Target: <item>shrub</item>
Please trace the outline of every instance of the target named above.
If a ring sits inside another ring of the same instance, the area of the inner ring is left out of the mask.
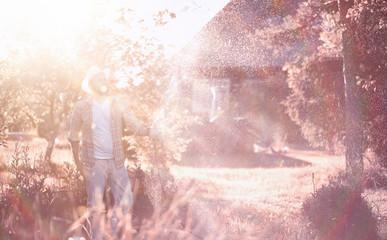
[[[0,130],[0,147],[3,146],[3,147],[7,147],[6,136],[6,126],[3,126]]]
[[[368,106],[363,109],[365,134],[367,147],[371,149],[375,153],[376,161],[383,167],[387,168],[387,142],[386,138],[387,130],[385,126],[387,125],[387,83],[386,79],[387,69],[387,52],[385,48],[387,35],[387,2],[382,0],[374,0],[372,1],[360,1],[349,11],[348,15],[351,20],[349,28],[354,37],[354,44],[353,49],[355,49],[356,59],[358,63],[356,75],[357,84],[362,88],[364,101],[363,105]]]
[[[313,56],[296,63],[287,64],[285,68],[288,74],[287,81],[292,91],[285,101],[283,102],[291,119],[300,126],[302,134],[312,147],[323,147],[332,152],[339,152],[343,149],[340,147],[343,143],[345,123],[345,116],[344,90],[341,67],[343,63],[336,59],[332,60],[327,57]]]
[[[30,234],[41,227],[43,232],[48,223],[41,218],[42,215],[47,215],[50,210],[49,205],[51,201],[52,191],[45,183],[48,176],[48,168],[44,166],[42,155],[38,156],[33,159],[29,157],[29,147],[16,144],[15,151],[7,168],[8,172],[7,184],[1,188],[0,203],[0,207],[2,210],[2,237],[6,239],[29,239],[35,237]]]
[[[345,120],[345,108],[344,83],[341,57],[342,53],[341,34],[342,28],[339,22],[339,16],[337,12],[328,10],[324,2],[308,0],[300,3],[296,14],[288,17],[281,24],[268,27],[258,35],[262,38],[276,51],[281,52],[285,49],[292,51],[302,45],[306,49],[293,61],[287,62],[282,69],[287,73],[287,81],[290,92],[283,103],[289,116],[300,128],[302,135],[313,148],[324,148],[332,152],[340,153],[344,142]]]
[[[10,160],[5,166],[7,173],[7,179],[0,190],[0,214],[1,220],[0,239],[60,239],[66,228],[71,222],[79,217],[77,214],[77,206],[85,205],[86,200],[84,183],[80,175],[71,164],[66,163],[60,167],[47,164],[42,154],[39,154],[33,157],[30,156],[30,149],[28,145],[24,146],[17,143],[13,154]],[[60,228],[56,228],[53,223],[59,219],[62,222]]]
[[[314,193],[307,199],[303,202],[302,213],[310,222],[312,228],[321,239],[333,240],[380,239],[378,235],[377,218],[375,217],[367,203],[361,195],[361,193],[347,186],[336,181],[331,181],[328,185],[322,187]]]
[[[7,174],[6,182],[0,187],[0,239],[62,239],[70,234],[87,236],[86,192],[84,180],[80,173],[76,170],[74,164],[67,162],[59,165],[53,164],[47,164],[42,154],[38,154],[34,157],[29,156],[33,153],[28,146],[16,144],[14,152],[10,159],[2,166]],[[146,168],[143,162],[139,161],[128,167],[128,171],[133,183],[138,182],[138,187],[134,186],[136,201],[132,210],[140,224],[148,219],[154,219],[151,221],[162,221],[162,216],[167,215],[176,210],[173,205],[177,190],[175,181],[165,166],[161,165],[156,168]],[[111,211],[112,201],[107,191],[105,200],[108,215]],[[123,221],[131,220],[131,216],[122,216]],[[133,226],[129,225],[125,227],[130,230]],[[127,233],[127,236],[132,235],[130,231]],[[110,231],[108,226],[104,231]]]
[[[378,189],[379,188],[386,188],[387,190],[387,168],[383,167],[380,162],[374,159],[370,159],[369,164],[365,164],[365,169],[364,169],[362,182],[364,187],[369,189],[370,188]]]
[[[387,52],[385,48],[385,40],[387,36],[387,1],[382,0],[362,1],[355,1],[347,16],[348,24],[341,24],[339,13],[334,8],[328,7],[327,1],[315,1],[309,0],[300,4],[297,13],[293,16],[289,17],[280,25],[270,26],[259,34],[259,40],[263,39],[277,51],[281,51],[284,47],[291,49],[301,42],[307,50],[294,61],[286,63],[283,69],[287,72],[287,82],[291,91],[284,104],[290,117],[301,129],[302,134],[312,147],[322,147],[328,150],[340,153],[343,149],[346,122],[345,117],[346,108],[344,91],[343,60],[342,30],[347,30],[348,36],[352,36],[351,51],[353,63],[353,74],[355,78],[346,80],[356,82],[360,100],[356,103],[361,113],[361,128],[359,135],[363,136],[362,142],[363,146],[362,150],[371,149],[376,155],[375,160],[379,162],[381,166],[387,167],[387,127],[387,100],[386,96],[387,90]]]

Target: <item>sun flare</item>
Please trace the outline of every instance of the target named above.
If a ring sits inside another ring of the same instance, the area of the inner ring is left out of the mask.
[[[34,44],[40,44],[46,47],[55,47],[62,46],[63,49],[75,41],[76,35],[86,24],[92,2],[88,0],[83,1],[71,0],[64,1],[54,0],[37,0],[33,1],[25,0],[18,0],[3,2],[0,6],[0,34],[5,35],[5,33],[15,32],[16,36],[2,36],[3,41],[8,38],[26,45],[30,40]]]
[[[157,39],[164,47],[164,53],[166,57],[171,57],[180,49],[212,18],[214,14],[226,4],[228,0],[211,1],[199,0],[194,2],[186,0],[182,1],[168,0],[163,1],[153,0],[134,0],[130,1],[114,0],[69,0],[65,1],[59,0],[14,0],[12,1],[0,1],[0,56],[6,56],[9,51],[4,50],[10,47],[3,47],[8,44],[19,50],[26,46],[33,51],[43,47],[60,53],[71,54],[75,49],[80,35],[84,34],[97,24],[106,24],[113,32],[129,36],[134,39],[144,37]],[[132,24],[128,30],[113,24],[115,14],[120,8],[127,8],[139,22]],[[168,19],[168,24],[162,27],[155,27],[154,20],[154,14],[165,9],[169,10],[176,17]],[[196,3],[200,3],[201,7],[197,7]]]

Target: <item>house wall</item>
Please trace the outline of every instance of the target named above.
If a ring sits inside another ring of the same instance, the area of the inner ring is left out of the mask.
[[[216,109],[220,108],[220,111],[234,117],[241,117],[249,111],[255,111],[264,108],[269,109],[268,103],[274,101],[271,101],[273,97],[278,99],[286,97],[288,89],[285,80],[285,74],[280,68],[261,68],[257,69],[245,68],[213,68],[191,69],[193,68],[181,71],[177,77],[179,80],[180,90],[182,93],[182,97],[187,98],[193,113],[202,113],[207,112],[209,117],[211,111],[214,111],[213,106],[216,105]]]
[[[304,142],[298,127],[290,120],[285,108],[281,103],[289,94],[289,89],[286,82],[286,73],[279,68],[261,68],[257,69],[239,68],[226,68],[206,69],[202,68],[179,71],[184,74],[177,75],[180,95],[183,108],[191,110],[191,114],[201,117],[203,124],[198,124],[187,130],[186,134],[194,137],[195,141],[190,144],[187,151],[191,153],[218,154],[225,156],[236,153],[252,153],[259,150],[272,148],[276,151],[280,151],[290,144]],[[211,90],[217,89],[216,99]]]

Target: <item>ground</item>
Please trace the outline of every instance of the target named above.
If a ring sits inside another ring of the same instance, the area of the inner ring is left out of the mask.
[[[237,159],[222,160],[211,158],[192,158],[171,167],[171,172],[177,181],[190,186],[190,191],[183,193],[186,195],[184,200],[192,210],[190,218],[190,226],[183,224],[185,229],[189,228],[193,239],[308,239],[310,233],[306,226],[306,220],[300,217],[300,211],[303,200],[309,196],[317,189],[329,181],[328,177],[337,175],[339,171],[345,168],[344,157],[331,155],[316,151],[303,151],[291,150],[286,155],[258,154],[248,156],[241,156]],[[381,235],[386,238],[387,214],[387,190],[367,190],[364,195],[372,207],[373,211],[380,219]]]
[[[211,156],[186,158],[170,167],[170,174],[174,177],[177,191],[174,201],[169,209],[151,216],[150,201],[140,194],[136,200],[135,207],[135,213],[140,221],[136,227],[140,231],[136,238],[141,240],[144,235],[149,237],[152,233],[163,232],[162,237],[157,239],[187,239],[187,235],[193,239],[307,239],[311,236],[305,219],[301,219],[300,212],[303,201],[322,185],[328,183],[329,177],[337,175],[339,171],[345,168],[344,157],[331,155],[323,152],[290,149],[286,154],[279,154],[265,153],[237,156],[227,159],[222,159]],[[364,195],[368,201],[373,211],[379,218],[381,236],[387,239],[387,190],[379,189],[365,190]],[[56,148],[53,153],[54,161],[60,161],[57,157],[71,159],[71,152],[66,148]],[[13,151],[10,143],[9,149],[0,153],[0,159],[7,159]],[[4,182],[4,171],[2,174]]]

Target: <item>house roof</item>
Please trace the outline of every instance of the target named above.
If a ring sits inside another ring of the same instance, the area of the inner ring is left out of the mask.
[[[268,21],[272,21],[280,22],[284,15],[294,13],[298,5],[302,0],[279,0],[275,1],[265,0],[232,0],[211,20],[202,29],[175,57],[176,63],[182,67],[277,67],[281,67],[286,62],[294,58],[303,48],[303,44],[297,44],[291,49],[275,52],[254,36],[254,32],[258,29],[263,28]],[[281,3],[282,5],[276,6],[273,2]]]

